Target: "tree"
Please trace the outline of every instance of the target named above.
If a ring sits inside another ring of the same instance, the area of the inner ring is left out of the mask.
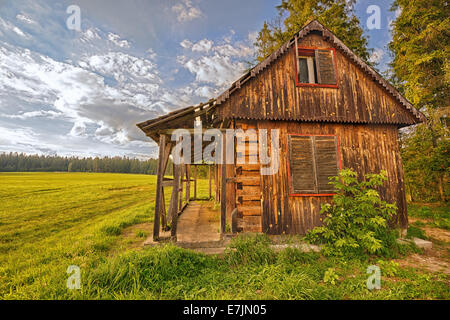
[[[402,134],[402,159],[404,164],[406,189],[411,201],[445,201],[449,198],[448,178],[450,174],[450,142],[449,135],[450,131],[445,122],[441,122],[440,113],[435,110],[430,109],[431,113],[429,114],[427,124],[422,124],[409,133]]]
[[[440,108],[449,106],[450,56],[449,44],[450,40],[450,8],[445,0],[395,0],[391,10],[402,11],[393,24],[393,39],[388,46],[394,55],[392,66],[394,74],[400,81],[400,87],[410,101],[418,108]]]
[[[367,62],[370,55],[367,46],[367,40],[363,35],[363,31],[358,20],[353,11],[354,0],[282,0],[281,4],[276,7],[278,11],[278,17],[272,22],[265,22],[264,26],[259,33],[255,44],[258,51],[258,60],[261,61],[293,36],[297,32],[312,20],[316,19],[327,27],[351,49],[360,57]]]
[[[391,9],[400,13],[393,25],[393,38],[388,47],[395,54],[391,66],[396,85],[415,106],[426,114],[428,119],[427,123],[419,125],[402,137],[402,155],[405,168],[406,186],[412,200],[428,201],[433,200],[446,200],[448,196],[449,158],[449,129],[445,121],[450,111],[449,95],[450,69],[450,9],[448,3],[442,0],[396,0]]]

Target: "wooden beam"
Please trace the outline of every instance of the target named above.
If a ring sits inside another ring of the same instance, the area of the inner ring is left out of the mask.
[[[164,188],[161,188],[161,224],[162,230],[167,230],[167,216],[166,212],[165,203]]]
[[[222,160],[223,162],[221,166],[221,191],[220,195],[221,209],[221,217],[220,222],[221,234],[225,233],[226,229],[226,180],[227,176],[226,163],[226,135],[223,135],[222,154],[223,158]]]
[[[186,165],[186,198],[186,203],[189,203],[190,201],[190,185],[191,165],[187,164],[189,165]]]
[[[160,225],[160,215],[162,207],[161,201],[162,199],[161,194],[162,196],[162,183],[164,172],[163,173],[164,164],[163,164],[166,145],[166,135],[160,135],[159,153],[157,171],[156,199],[155,208],[153,238],[154,241],[158,241],[159,237]]]
[[[194,166],[194,198],[196,201],[197,197],[197,166]]]
[[[166,146],[164,152],[163,171],[162,169],[163,175],[163,180],[165,179],[164,176],[167,166],[170,154],[174,145],[166,135]]]
[[[208,165],[208,171],[209,187],[209,199],[211,199],[212,195],[212,191],[211,176],[211,165]]]
[[[179,191],[180,191],[179,198],[179,210],[177,211],[181,211],[183,204],[183,178],[185,170],[185,165],[183,164],[181,164],[181,168],[179,180],[180,180]]]
[[[174,165],[174,184],[172,192],[170,207],[171,227],[171,235],[172,239],[176,241],[177,220],[178,218],[178,208],[179,186],[181,169],[181,165]]]

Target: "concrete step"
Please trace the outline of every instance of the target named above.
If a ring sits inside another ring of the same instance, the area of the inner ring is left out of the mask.
[[[398,243],[403,244],[414,243],[417,247],[425,249],[425,250],[432,249],[433,243],[430,241],[414,237],[412,239],[408,239],[404,238],[398,239],[397,240]]]

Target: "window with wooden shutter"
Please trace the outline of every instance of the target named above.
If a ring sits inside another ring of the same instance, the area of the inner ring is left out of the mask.
[[[336,63],[335,60],[335,52],[333,48],[322,49],[314,48],[307,48],[299,47],[295,53],[296,79],[296,86],[303,86],[337,87]]]
[[[338,141],[337,136],[319,136],[297,135],[288,135],[290,195],[328,195],[336,193],[333,186],[329,184],[329,177],[337,176],[340,168],[340,163]]]

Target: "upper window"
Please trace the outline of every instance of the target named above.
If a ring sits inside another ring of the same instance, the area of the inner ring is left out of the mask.
[[[318,136],[296,135],[288,135],[290,195],[330,195],[335,193],[334,187],[329,184],[329,178],[337,175],[340,168],[340,160],[339,155],[338,140],[336,136]]]
[[[296,63],[297,71],[296,84],[299,86],[314,86],[333,87],[337,87],[337,81],[335,63],[334,49],[320,49],[298,48],[296,54]]]

